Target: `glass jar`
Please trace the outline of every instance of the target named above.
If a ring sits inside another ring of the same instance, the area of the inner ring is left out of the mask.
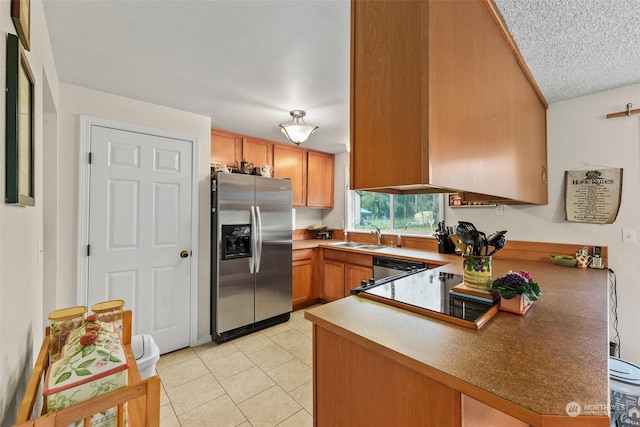
[[[466,286],[483,290],[487,290],[491,287],[492,281],[491,271],[492,255],[462,255],[463,265],[463,281]]]
[[[75,329],[79,327],[83,324],[87,310],[85,306],[78,306],[56,310],[49,313],[48,318],[50,322],[50,364],[60,359],[62,349],[66,342],[69,334]]]
[[[97,316],[97,320],[104,322],[113,323],[119,332],[122,332],[123,324],[123,308],[125,301],[121,299],[113,300],[97,303],[91,306],[93,313]]]

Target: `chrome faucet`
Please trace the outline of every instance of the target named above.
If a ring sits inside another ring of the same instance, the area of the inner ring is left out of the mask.
[[[377,241],[377,245],[381,245],[382,244],[381,237],[381,229],[378,227],[374,225],[371,226],[375,228],[375,230],[371,231],[371,234],[375,234],[376,236]]]

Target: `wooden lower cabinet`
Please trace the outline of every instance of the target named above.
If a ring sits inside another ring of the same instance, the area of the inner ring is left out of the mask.
[[[322,299],[328,302],[343,298],[350,295],[350,290],[359,286],[362,280],[367,280],[373,276],[373,261],[371,255],[359,254],[336,250],[327,249],[323,249],[323,286]]]
[[[460,393],[425,376],[419,375],[414,371],[381,355],[321,327],[314,325],[314,426],[391,426],[452,427],[461,425]]]
[[[530,425],[515,418],[466,395],[461,394],[461,405],[462,411],[461,415],[462,421],[462,427],[481,427],[485,426],[498,427],[527,427]]]
[[[351,289],[355,288],[360,286],[363,280],[367,281],[373,277],[372,266],[372,261],[371,256],[367,256],[369,260],[369,266],[365,266],[357,264],[347,263],[345,265],[344,295],[349,297]]]
[[[318,297],[317,286],[314,286],[314,280],[319,276],[317,273],[317,263],[315,262],[317,249],[302,249],[292,251],[292,286],[293,310],[297,310],[313,304],[318,301]]]
[[[314,363],[314,426],[410,426],[433,427],[525,427],[530,425],[483,403],[482,403],[387,356],[381,351],[351,340],[329,330],[314,324],[313,339]],[[549,426],[561,426],[550,421]],[[600,424],[585,424],[595,426]]]
[[[345,266],[344,262],[331,259],[325,259],[323,265],[323,291],[322,295],[323,299],[328,302],[340,299],[344,297],[344,288]]]

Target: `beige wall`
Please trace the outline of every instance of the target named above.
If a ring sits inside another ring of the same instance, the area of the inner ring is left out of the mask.
[[[44,246],[43,227],[43,146],[46,141],[43,136],[44,108],[55,110],[57,99],[57,77],[41,1],[31,0],[31,49],[26,55],[35,78],[34,95],[34,127],[35,193],[36,205],[32,207],[20,207],[0,202],[0,426],[11,425],[15,418],[19,404],[43,336],[43,253],[38,250]],[[3,88],[5,83],[6,33],[17,33],[9,15],[10,5],[9,1],[0,1],[0,25],[3,36],[0,41],[0,79]],[[0,190],[4,195],[5,181],[5,151],[4,147],[5,129],[5,91],[1,90],[0,99],[0,133],[3,143],[0,152]],[[47,105],[43,105],[46,91]]]
[[[325,211],[322,224],[330,228],[345,229],[346,220],[345,189],[348,184],[348,178],[345,180],[349,166],[349,153],[345,152],[335,154],[335,161],[334,200],[334,210]]]

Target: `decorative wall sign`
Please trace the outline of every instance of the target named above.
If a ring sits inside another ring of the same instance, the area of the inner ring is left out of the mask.
[[[34,191],[34,163],[33,159],[34,145],[33,127],[34,121],[33,115],[34,95],[34,79],[24,51],[21,47],[17,35],[7,34],[6,83],[6,173],[5,202],[31,206],[35,206]]]
[[[30,0],[11,0],[11,16],[17,31],[19,37],[25,50],[30,51]]]
[[[565,171],[565,220],[574,222],[608,224],[614,223],[620,207],[622,188],[622,168],[608,168],[606,169],[570,171]]]

